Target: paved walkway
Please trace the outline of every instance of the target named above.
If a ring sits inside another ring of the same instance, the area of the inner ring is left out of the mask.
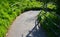
[[[39,31],[35,30],[29,35],[28,35],[30,31],[34,28],[35,24],[36,17],[40,11],[29,11],[25,12],[16,18],[16,19],[13,23],[7,34],[7,37],[28,37],[26,36],[31,37],[46,37],[45,33],[42,29],[41,27],[40,32],[40,33],[39,35]]]

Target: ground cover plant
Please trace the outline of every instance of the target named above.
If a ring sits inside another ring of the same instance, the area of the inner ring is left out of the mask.
[[[41,2],[39,2],[35,0],[0,0],[0,37],[5,37],[8,30],[13,21],[18,15],[27,10],[33,9],[37,8],[35,9],[42,7],[43,5],[43,3]]]
[[[44,6],[44,2],[42,2],[38,0],[0,0],[0,37],[5,37],[8,30],[10,26],[16,17],[25,11],[29,10],[33,9],[31,10],[44,9],[45,8],[46,9]],[[55,4],[51,3],[52,4],[48,3],[47,6],[48,9],[54,9],[55,11],[56,7]],[[48,17],[49,17],[49,16],[48,15]],[[57,21],[57,23],[58,23],[58,22]]]
[[[48,3],[48,5],[46,5],[46,7],[45,8],[47,8],[48,7],[49,9],[53,9],[54,11],[51,10],[46,10],[46,9],[41,11],[38,16],[39,21],[41,25],[45,29],[48,35],[47,37],[60,37],[60,22],[59,22],[60,21],[60,13],[59,10],[60,10],[60,7],[59,7],[59,2],[58,2],[59,0],[56,1],[54,0],[53,2],[51,1],[51,3],[50,4]],[[45,4],[47,4],[46,1]],[[55,5],[53,3],[55,2]],[[52,4],[53,4],[53,5]]]

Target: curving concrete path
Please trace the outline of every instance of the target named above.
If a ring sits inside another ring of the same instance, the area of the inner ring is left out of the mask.
[[[11,27],[8,32],[6,37],[26,37],[26,36],[29,32],[30,31],[34,28],[35,24],[36,17],[40,11],[31,11],[33,10],[25,12],[16,18],[16,19],[13,23]],[[39,37],[46,37],[45,33],[42,29],[40,30],[41,34],[40,32],[41,35]],[[28,36],[31,37],[36,37],[38,36]],[[38,33],[33,32],[36,34]],[[32,35],[32,34],[31,33],[31,35]]]

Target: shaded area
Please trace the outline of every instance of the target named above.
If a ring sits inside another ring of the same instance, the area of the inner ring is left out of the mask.
[[[40,23],[47,32],[48,36],[49,37],[60,37],[60,23],[58,22],[60,19],[59,20],[60,16],[58,14],[54,14],[55,12],[54,13],[50,12],[47,12],[43,11],[45,12],[42,11],[39,16],[39,19],[41,23]],[[42,18],[44,15],[44,19]],[[48,16],[45,15],[49,14],[48,15]],[[43,22],[42,23],[42,21],[43,21]]]
[[[30,31],[29,32],[26,36],[27,37],[48,37],[45,35],[47,35],[45,31],[42,27],[41,25],[39,26],[40,23],[39,23],[36,19],[34,28]]]

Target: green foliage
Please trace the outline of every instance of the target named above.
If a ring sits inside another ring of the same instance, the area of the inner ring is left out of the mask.
[[[44,5],[43,4],[42,2],[39,2],[35,0],[0,0],[0,37],[5,37],[6,35],[6,33],[11,24],[16,17],[20,14],[26,10],[29,10],[33,8],[36,9],[36,8],[40,8]]]
[[[0,37],[5,37],[6,35],[6,33],[11,24],[16,17],[20,14],[26,10],[35,9],[39,8],[43,8],[44,7],[44,3],[47,1],[50,1],[48,0],[43,1],[45,2],[40,2],[40,0],[36,1],[38,0],[0,0]],[[40,14],[44,14],[44,15],[41,15],[42,17],[39,17],[39,19],[41,19],[42,22],[40,22],[44,24],[43,22],[45,21],[46,17],[44,16],[45,14],[47,16],[48,17],[53,18],[56,20],[53,21],[57,20],[55,18],[56,18],[56,17],[48,12],[46,14],[45,13],[45,11],[41,11],[43,12]],[[57,9],[56,8],[55,4],[50,3],[52,4],[48,3],[47,3],[47,8],[53,9]],[[47,27],[46,25],[45,27]],[[59,18],[58,17],[58,19],[59,19]],[[40,21],[41,20],[39,20],[39,21]],[[58,22],[57,21],[57,23],[58,23]]]
[[[40,20],[40,23],[45,30],[47,31],[48,37],[58,37],[60,33],[60,28],[59,30],[60,22],[59,24],[60,18],[60,16],[57,15],[56,12],[51,11],[53,12],[43,11],[43,9],[39,15],[39,19],[37,20]]]
[[[54,12],[52,11],[48,12],[50,11],[45,9],[45,11],[42,10],[38,17],[38,19],[40,22],[40,23],[45,30],[47,31],[48,37],[60,37],[60,1],[59,3],[60,0],[36,0],[39,1],[44,2],[44,8],[48,8],[52,10],[56,10]]]
[[[47,8],[52,9],[56,9],[56,5],[52,3],[48,3],[47,6]]]

